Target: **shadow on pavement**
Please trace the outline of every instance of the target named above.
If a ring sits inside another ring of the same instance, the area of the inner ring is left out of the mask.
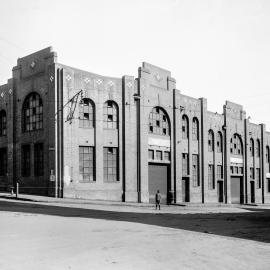
[[[192,231],[208,233],[218,235],[227,236],[258,241],[270,243],[270,209],[263,209],[245,208],[246,210],[250,210],[250,212],[238,213],[218,213],[196,214],[180,214],[164,213],[160,214],[152,213],[138,213],[109,211],[78,208],[37,204],[15,202],[1,201],[0,204],[0,211],[11,212],[15,212],[50,215],[55,216],[88,218],[118,221],[122,221],[153,225],[177,229],[182,229]]]

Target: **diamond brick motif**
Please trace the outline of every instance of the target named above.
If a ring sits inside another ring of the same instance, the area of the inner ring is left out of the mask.
[[[113,81],[109,81],[108,84],[108,85],[112,87],[114,84],[114,82]]]
[[[66,80],[69,81],[71,80],[71,76],[69,75],[70,74],[66,75]]]
[[[53,82],[54,78],[51,74],[50,79],[50,81]]]
[[[2,92],[1,95],[2,99],[4,96],[4,92]]]
[[[157,73],[153,76],[155,77],[157,81],[161,81],[162,79],[158,73]]]
[[[87,85],[91,80],[90,79],[86,77],[84,80],[84,81]]]
[[[97,79],[96,82],[98,85],[102,84],[103,83],[102,79]]]
[[[130,89],[131,88],[133,84],[131,83],[133,82],[128,82],[127,85]]]
[[[9,89],[9,93],[12,94],[12,89]]]
[[[33,70],[36,64],[33,60],[30,65],[30,66]]]

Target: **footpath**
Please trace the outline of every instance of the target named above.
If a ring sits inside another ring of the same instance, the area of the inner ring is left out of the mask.
[[[50,205],[65,207],[71,207],[89,209],[108,210],[112,211],[129,212],[147,212],[151,213],[155,212],[164,213],[182,213],[180,214],[189,213],[227,213],[244,212],[248,211],[247,208],[259,209],[262,208],[270,208],[270,205],[244,205],[209,203],[205,204],[193,203],[177,204],[165,205],[161,205],[161,210],[155,210],[155,204],[144,203],[124,202],[111,201],[91,200],[75,198],[59,198],[26,194],[19,194],[17,198],[15,194],[11,195],[10,193],[0,193],[0,201],[4,201],[27,203]]]

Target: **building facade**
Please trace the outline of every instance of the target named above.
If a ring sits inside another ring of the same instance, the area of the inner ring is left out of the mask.
[[[156,189],[160,189],[164,203],[270,203],[270,133],[266,132],[265,125],[250,123],[242,106],[228,101],[224,105],[222,114],[208,112],[206,98],[196,99],[182,94],[176,87],[176,82],[166,70],[144,62],[138,71],[138,77],[126,76],[119,78],[107,77],[77,69],[58,63],[56,54],[50,47],[19,59],[13,70],[13,77],[0,87],[0,190],[9,190],[18,180],[21,192],[51,196],[134,202],[153,202]]]

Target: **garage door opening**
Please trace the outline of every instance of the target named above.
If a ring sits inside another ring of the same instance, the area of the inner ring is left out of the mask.
[[[155,203],[155,195],[158,189],[160,191],[162,198],[161,204],[167,204],[168,200],[168,196],[169,184],[168,185],[169,177],[169,165],[157,164],[155,164],[149,163],[148,170],[148,175],[149,179],[148,183],[149,193],[149,203]]]
[[[239,176],[231,176],[231,203],[235,204],[244,203],[243,183],[243,177]]]

